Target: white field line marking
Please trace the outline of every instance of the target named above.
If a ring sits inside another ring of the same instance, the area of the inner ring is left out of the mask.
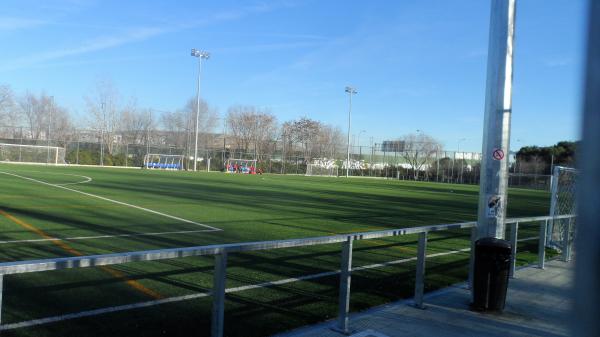
[[[0,244],[22,243],[33,242],[56,241],[65,241],[86,240],[107,238],[124,237],[152,236],[157,236],[175,234],[183,234],[194,233],[209,232],[220,231],[222,230],[208,229],[202,229],[198,230],[173,231],[165,232],[158,232],[142,233],[122,234],[108,235],[86,236],[75,237],[59,238],[35,239],[14,240],[0,241]]]
[[[155,214],[172,219],[191,224],[198,226],[204,227],[216,231],[221,231],[222,229],[199,223],[186,219],[167,214],[150,209],[142,207],[111,199],[97,195],[77,190],[67,187],[55,184],[53,184],[39,180],[27,177],[22,176],[12,173],[0,171],[0,173],[17,177],[23,179],[54,187],[66,190],[110,202],[129,207]]]
[[[77,182],[66,183],[54,184],[55,185],[62,185],[60,186],[69,185],[82,184],[90,182],[93,180],[91,177],[80,175],[64,173],[51,172],[35,171],[22,171],[20,172],[35,173],[40,173],[53,175],[70,176],[83,178],[84,180]]]
[[[205,293],[198,293],[162,299],[97,309],[84,311],[62,315],[6,324],[0,325],[0,331],[22,328],[51,323],[59,322],[71,319],[94,316],[103,314],[142,308],[164,304],[211,296],[210,292]],[[229,288],[224,291],[227,293],[231,293],[293,283],[301,281],[320,278],[339,274],[341,270],[336,270],[292,278],[272,281],[251,285]],[[354,268],[351,271],[358,271],[378,268],[391,265],[400,264],[416,260],[416,257],[402,259],[388,262],[367,265]],[[470,251],[470,247],[458,250],[429,254],[426,258],[430,258],[449,255],[466,252]]]
[[[71,185],[80,184],[84,184],[92,181],[92,178],[87,176],[70,174],[62,174],[65,175],[79,177],[84,178],[84,180],[77,182],[68,183],[54,184],[55,185],[60,186]]]

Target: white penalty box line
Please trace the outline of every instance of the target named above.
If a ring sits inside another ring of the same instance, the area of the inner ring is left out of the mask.
[[[9,175],[48,186],[65,190],[106,201],[157,215],[204,228],[203,230],[190,230],[178,231],[160,232],[148,233],[126,234],[87,236],[64,238],[55,238],[31,240],[0,241],[0,243],[30,242],[41,241],[79,240],[104,238],[117,237],[148,236],[152,236],[174,234],[192,233],[197,232],[222,231],[222,229],[211,226],[161,212],[147,208],[127,203],[90,193],[81,191],[58,184],[53,184],[40,180],[4,171],[0,171],[1,174]]]

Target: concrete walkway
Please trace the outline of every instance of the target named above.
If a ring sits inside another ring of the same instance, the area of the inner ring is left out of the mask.
[[[426,310],[414,308],[408,300],[371,309],[365,312],[355,314],[350,317],[350,327],[354,332],[350,335],[354,337],[455,336],[543,336],[548,337],[569,336],[568,321],[571,304],[570,288],[573,282],[573,262],[569,263],[554,261],[547,263],[544,271],[533,266],[516,271],[516,279],[510,279],[507,303],[504,313],[500,315],[476,313],[469,310],[470,292],[463,286],[452,287],[428,294],[425,298]],[[343,335],[330,329],[336,323],[331,321],[278,335],[278,337],[339,337]]]

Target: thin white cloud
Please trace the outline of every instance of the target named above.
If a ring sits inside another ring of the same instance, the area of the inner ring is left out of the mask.
[[[31,28],[45,24],[47,22],[43,20],[33,19],[28,18],[10,17],[0,17],[0,31],[10,31]]]
[[[553,68],[556,67],[561,67],[565,66],[570,65],[573,61],[571,57],[560,56],[557,56],[548,58],[542,60],[542,64],[547,67]]]
[[[108,36],[96,38],[85,42],[81,45],[76,47],[38,53],[38,54],[23,58],[11,63],[5,63],[4,66],[0,67],[0,71],[12,70],[66,57],[73,56],[116,47],[135,42],[144,40],[164,33],[169,29],[148,27],[146,28],[139,28],[131,30],[119,36]]]
[[[4,61],[2,66],[0,66],[0,71],[8,71],[31,66],[38,66],[42,63],[72,56],[81,55],[89,53],[118,47],[137,42],[140,42],[161,35],[208,25],[224,21],[232,21],[241,19],[246,16],[256,13],[261,13],[277,9],[276,5],[260,4],[262,5],[241,8],[234,10],[223,11],[215,13],[205,18],[184,24],[174,25],[168,23],[158,26],[133,28],[114,35],[102,36],[82,42],[80,45],[56,50],[45,51],[39,52],[34,55],[22,57],[12,62],[8,61]],[[16,27],[19,23],[16,19],[6,27]],[[25,20],[19,24],[26,25]]]
[[[213,49],[214,52],[226,53],[245,52],[243,53],[254,52],[270,52],[282,50],[292,49],[307,48],[311,48],[322,44],[321,42],[307,41],[301,41],[297,42],[271,43],[265,44],[261,44],[242,46],[228,47]]]

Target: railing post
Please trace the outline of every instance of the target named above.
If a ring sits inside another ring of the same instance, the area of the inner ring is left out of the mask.
[[[548,220],[546,220],[541,222],[540,227],[539,233],[538,254],[538,266],[541,270],[545,268],[545,252],[546,240],[548,224]]]
[[[211,337],[222,337],[224,332],[224,306],[225,294],[226,278],[227,256],[227,252],[223,251],[222,253],[215,255],[215,261],[212,294],[213,299],[212,310]]]
[[[563,259],[566,263],[567,262],[571,260],[571,241],[570,237],[572,222],[572,218],[570,218],[569,217],[567,226],[564,227],[563,240]]]
[[[418,249],[417,254],[416,276],[415,283],[415,289],[414,300],[416,308],[424,309],[423,301],[424,289],[424,279],[426,263],[427,232],[419,233]]]
[[[349,308],[350,302],[351,280],[352,260],[353,238],[352,236],[348,236],[347,240],[342,243],[341,268],[339,291],[339,306],[338,325],[336,329],[344,334],[349,333],[348,320]]]
[[[468,273],[468,285],[469,289],[473,289],[474,269],[475,247],[475,243],[477,236],[478,231],[476,226],[471,229],[470,248],[469,270]]]
[[[509,277],[514,278],[516,266],[517,245],[518,243],[518,230],[519,224],[520,223],[516,222],[511,224],[510,238],[511,246],[511,253],[510,264]]]
[[[0,274],[0,326],[2,322],[2,310],[3,304],[2,306],[3,294],[3,274]],[[0,333],[1,335],[1,331]]]

